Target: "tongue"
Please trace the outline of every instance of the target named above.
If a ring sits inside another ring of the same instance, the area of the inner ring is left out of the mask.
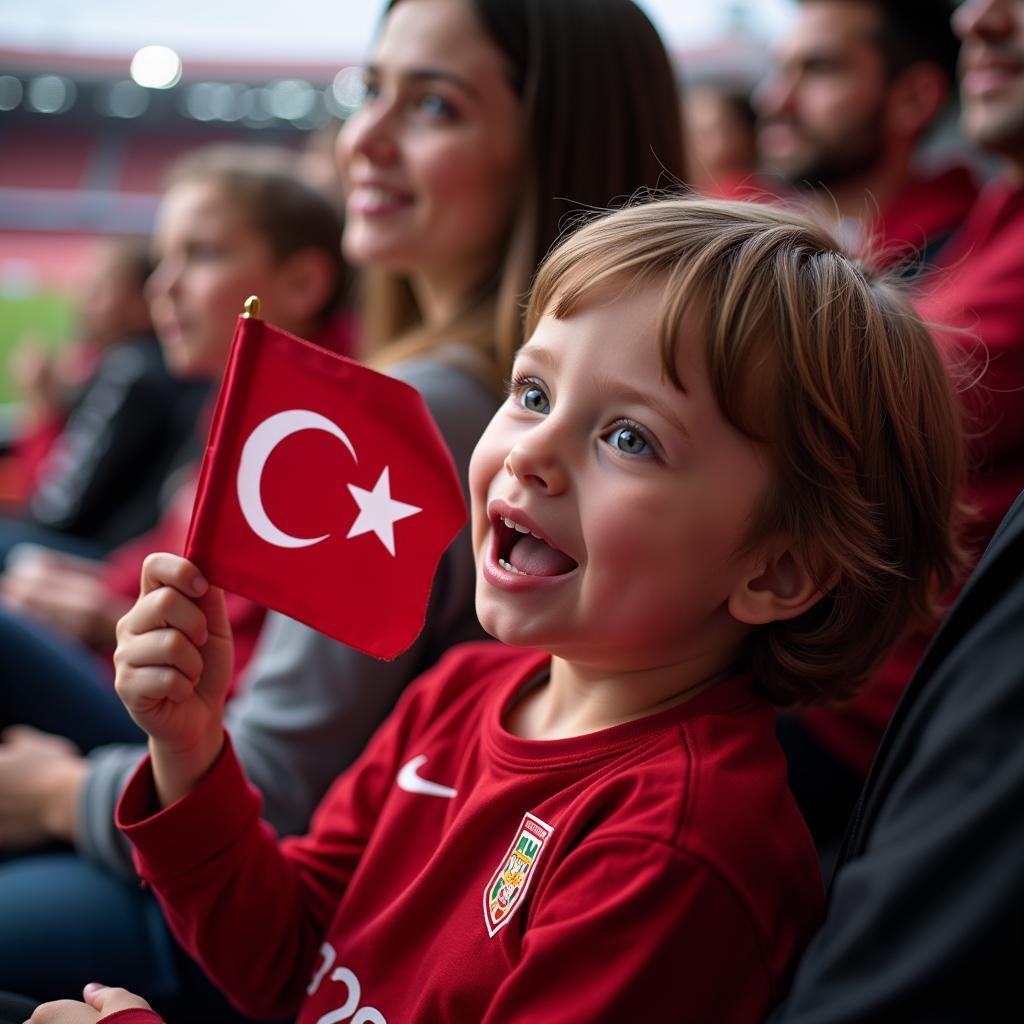
[[[510,552],[507,560],[513,567],[526,574],[538,576],[557,576],[568,572],[575,568],[577,563],[565,554],[553,548],[542,540],[531,535],[522,535],[516,542]]]

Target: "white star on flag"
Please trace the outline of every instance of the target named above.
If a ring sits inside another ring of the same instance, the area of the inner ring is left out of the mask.
[[[421,512],[421,508],[391,499],[389,476],[389,467],[385,466],[371,492],[352,484],[347,485],[360,510],[358,515],[347,535],[347,539],[373,531],[391,555],[395,556],[394,531],[393,527],[395,522]]]

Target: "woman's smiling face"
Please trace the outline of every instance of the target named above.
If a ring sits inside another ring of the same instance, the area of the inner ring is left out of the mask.
[[[366,99],[362,108],[351,117],[339,135],[337,152],[347,197],[344,251],[353,264],[381,266],[423,280],[431,290],[464,297],[495,271],[520,189],[523,144],[521,105],[508,79],[506,58],[487,36],[467,0],[401,0],[388,15],[378,47],[366,71]]]

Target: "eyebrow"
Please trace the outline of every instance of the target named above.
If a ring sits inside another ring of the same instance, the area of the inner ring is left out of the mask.
[[[688,438],[689,432],[675,409],[668,404],[615,378],[602,377],[598,379],[598,384],[601,389],[614,395],[616,401],[628,402],[650,409]],[[553,368],[557,367],[557,361],[552,353],[540,343],[528,342],[519,349],[517,356],[526,355]],[[684,395],[688,393],[686,388],[679,388],[680,393]]]
[[[402,79],[418,82],[441,81],[452,85],[474,98],[479,98],[479,92],[468,80],[446,69],[427,66],[397,72]],[[381,66],[374,64],[368,64],[365,68],[365,73],[380,76],[382,72]]]
[[[523,344],[516,352],[515,357],[517,359],[521,356],[527,356],[535,358],[552,366],[556,363],[551,351],[542,344],[531,340]]]
[[[648,393],[640,391],[618,380],[609,379],[603,385],[614,394],[616,399],[648,408],[685,436],[689,438],[689,432],[679,416],[677,411],[668,404],[652,396]]]

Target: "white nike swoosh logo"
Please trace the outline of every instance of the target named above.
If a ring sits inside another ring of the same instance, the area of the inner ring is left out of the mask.
[[[457,796],[457,790],[421,777],[418,773],[419,769],[427,762],[427,755],[418,755],[405,764],[400,770],[396,780],[399,788],[409,793],[431,795],[447,799],[451,799]]]

